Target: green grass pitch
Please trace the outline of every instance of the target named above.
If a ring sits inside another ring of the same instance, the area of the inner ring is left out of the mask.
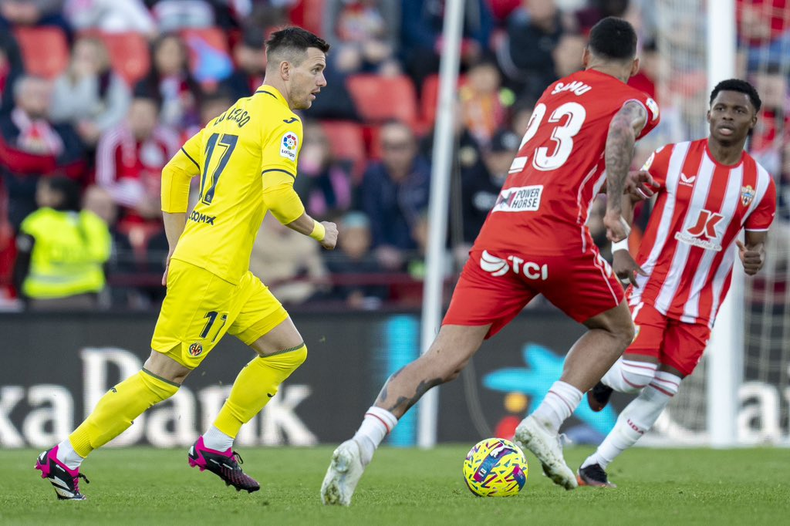
[[[403,524],[408,525],[533,525],[706,524],[724,525],[789,524],[790,511],[790,449],[697,450],[635,449],[626,453],[612,466],[610,478],[621,486],[615,490],[581,488],[567,493],[542,476],[538,462],[529,455],[530,471],[526,486],[518,496],[509,498],[475,498],[466,488],[461,477],[461,467],[468,445],[455,445],[429,451],[382,448],[362,480],[350,508],[331,508],[320,505],[319,489],[331,452],[331,447],[243,449],[244,468],[263,484],[260,493],[238,493],[211,474],[187,467],[186,450],[157,450],[146,448],[108,449],[96,452],[83,468],[92,483],[80,485],[89,500],[82,502],[57,502],[53,488],[32,469],[37,450],[0,450],[0,525],[49,524],[244,525],[258,524],[355,525]],[[589,447],[568,449],[565,456],[574,470],[590,451]]]

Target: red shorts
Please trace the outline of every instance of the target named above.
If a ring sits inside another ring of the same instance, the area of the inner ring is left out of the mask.
[[[700,324],[684,323],[674,319],[668,318],[662,314],[651,305],[641,303],[631,308],[636,330],[636,335],[634,341],[624,353],[653,357],[658,359],[659,363],[673,367],[679,371],[685,376],[691,375],[700,360],[707,345],[711,332],[707,324]]]
[[[510,322],[539,293],[574,320],[581,323],[620,304],[625,296],[622,287],[614,276],[608,263],[594,250],[575,256],[531,256],[497,252],[493,254],[486,251],[476,249],[471,252],[454,291],[443,325],[478,326],[492,324],[486,337],[490,338]]]

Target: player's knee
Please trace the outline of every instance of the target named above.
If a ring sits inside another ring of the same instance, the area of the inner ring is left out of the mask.
[[[662,395],[669,398],[673,397],[678,392],[680,383],[683,379],[672,373],[665,371],[656,371],[654,376],[649,383],[649,388],[654,391],[656,396]]]
[[[618,362],[621,376],[624,384],[623,392],[637,392],[648,386],[655,377],[657,365],[653,363],[623,359]]]
[[[306,361],[308,353],[306,345],[302,344],[300,348],[284,353],[281,355],[286,363],[290,365],[293,371],[300,366]]]

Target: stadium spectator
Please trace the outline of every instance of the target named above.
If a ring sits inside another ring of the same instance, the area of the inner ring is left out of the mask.
[[[23,74],[24,70],[21,54],[19,47],[11,32],[0,32],[0,115],[10,110],[13,105],[13,87],[17,79]]]
[[[107,33],[115,33],[134,32],[143,34],[153,38],[158,32],[154,19],[142,0],[66,0],[64,15],[75,30],[80,31],[96,30]]]
[[[97,307],[96,296],[106,286],[103,265],[108,259],[111,251],[111,237],[107,226],[101,218],[89,211],[80,211],[80,186],[74,181],[63,176],[40,180],[36,194],[36,202],[40,208],[23,220],[17,242],[18,253],[14,274],[14,280],[20,295],[26,299],[28,308],[35,310],[76,309],[91,309]]]
[[[0,117],[0,169],[9,199],[8,213],[10,222],[16,229],[22,220],[36,208],[35,199],[36,189],[39,178],[57,175],[66,175],[77,180],[84,175],[83,146],[75,130],[69,124],[54,124],[48,119],[52,87],[51,82],[42,78],[30,76],[21,76],[14,85],[14,97],[15,105],[9,113]]]
[[[339,249],[330,254],[325,254],[326,264],[329,272],[339,283],[333,287],[331,297],[345,302],[346,306],[354,309],[373,310],[379,308],[389,295],[388,287],[376,282],[375,278],[384,272],[371,251],[371,227],[369,218],[363,213],[355,211],[347,214],[341,219],[339,242]],[[359,279],[357,283],[352,283],[349,278]]]
[[[398,23],[400,16],[398,3],[378,0],[329,0],[325,5],[324,34],[329,36],[330,43],[333,47],[334,63],[339,71],[349,74],[362,72],[392,75],[400,73],[400,66],[396,58],[398,47]]]
[[[161,170],[178,149],[180,145],[178,137],[172,130],[160,125],[157,119],[158,106],[155,98],[135,97],[132,102],[125,122],[105,134],[98,143],[96,162],[96,183],[108,191],[121,210],[121,223],[147,223],[157,225],[161,223],[160,200],[160,180]]]
[[[507,37],[496,51],[500,66],[516,90],[521,94],[537,99],[546,87],[556,79],[555,66],[552,54],[558,44],[563,33],[562,15],[554,0],[523,0],[521,8],[513,12],[507,22]],[[526,54],[524,50],[531,50]]]
[[[501,85],[501,75],[494,61],[484,60],[470,67],[466,76],[466,81],[459,89],[459,97],[461,102],[462,122],[480,146],[487,146],[496,130],[504,124],[507,114],[507,110],[514,102],[514,94],[508,89],[503,89]]]
[[[320,123],[312,121],[304,124],[304,140],[300,154],[299,175],[294,184],[296,190],[303,200],[308,213],[317,216],[335,218],[348,211],[352,203],[352,196],[350,166],[337,161],[333,157],[331,146],[326,133]]]
[[[305,302],[324,289],[321,282],[325,280],[328,274],[322,258],[320,246],[311,239],[282,225],[271,213],[266,215],[253,246],[250,262],[250,271],[268,284],[272,293],[284,304],[297,304]]]
[[[572,33],[564,33],[560,39],[552,54],[552,58],[555,66],[555,77],[561,78],[572,74],[583,69],[582,56],[586,43],[586,38],[578,34]]]
[[[443,17],[446,0],[403,0],[401,4],[401,53],[407,73],[413,78],[417,86],[422,86],[425,78],[429,75],[438,71],[439,59],[443,44]],[[483,0],[463,0],[466,2],[461,59],[463,64],[475,63],[488,46],[493,24],[493,19],[488,4]]]
[[[265,40],[264,32],[256,28],[250,28],[245,31],[233,50],[236,68],[232,74],[221,82],[221,88],[227,91],[234,101],[240,98],[250,96],[263,82],[266,65]]]
[[[575,15],[576,23],[580,31],[584,34],[588,34],[591,28],[600,20],[609,16],[620,17],[624,17],[629,8],[630,0],[589,0],[586,6],[576,11]]]
[[[767,63],[774,65],[786,63],[787,50],[790,46],[790,2],[786,0],[737,0],[736,14],[741,41],[746,44],[748,68],[752,71]]]
[[[509,130],[500,129],[495,134],[488,148],[484,150],[482,161],[461,172],[462,188],[463,241],[467,252],[480,230],[488,214],[495,204],[501,188],[508,174],[509,169],[521,141],[521,137]]]
[[[328,84],[321,89],[322,96],[317,98],[310,110],[310,116],[313,119],[326,120],[344,120],[359,121],[361,120],[354,101],[351,96],[346,86],[346,82],[347,76],[331,66],[325,73]]]
[[[662,102],[657,98],[656,81],[660,74],[660,58],[655,41],[648,41],[643,45],[642,52],[640,56],[640,71],[629,80],[629,85],[647,94],[658,102]]]
[[[157,98],[161,101],[160,120],[164,125],[179,129],[184,129],[191,125],[197,125],[199,121],[198,110],[201,94],[201,88],[189,71],[187,49],[182,39],[177,34],[164,34],[156,39],[152,45],[152,56],[151,69],[146,77],[139,81],[134,90],[135,95]]]
[[[519,7],[521,3],[520,0],[487,0],[489,7],[494,18],[498,25],[504,22],[513,11]]]
[[[26,26],[56,26],[63,30],[69,39],[71,34],[71,28],[62,13],[64,0],[0,0],[0,30],[7,32],[13,27]]]
[[[160,30],[167,32],[176,31],[187,28],[203,28],[214,27],[216,24],[214,4],[218,3],[206,0],[146,0]]]
[[[418,155],[416,142],[413,131],[404,123],[394,121],[383,126],[380,132],[380,143],[382,154],[382,160],[370,164],[364,175],[362,186],[361,202],[362,210],[370,217],[373,239],[373,245],[379,263],[386,269],[395,270],[402,267],[406,255],[404,251],[414,250],[418,247],[411,233],[416,224],[417,220],[428,204],[430,180],[430,164]]]
[[[510,130],[522,137],[526,131],[534,110],[535,100],[523,99],[513,106],[510,117]]]
[[[84,144],[94,146],[98,142],[100,135],[119,124],[126,115],[130,104],[130,94],[128,86],[111,68],[108,52],[103,42],[97,37],[80,37],[74,44],[68,70],[55,81],[50,110],[51,119],[55,122],[68,122],[74,126]]]

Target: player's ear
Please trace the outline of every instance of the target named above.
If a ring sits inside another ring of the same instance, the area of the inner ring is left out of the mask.
[[[631,77],[635,76],[638,72],[640,68],[640,60],[637,56],[633,61],[631,66],[630,77]]]
[[[582,62],[584,69],[588,69],[591,58],[591,54],[588,46],[585,46],[582,57]]]
[[[291,71],[291,64],[287,61],[281,61],[279,70],[281,78],[285,81],[289,80]]]
[[[709,124],[711,121],[711,113],[709,108],[706,113],[706,120]]]

